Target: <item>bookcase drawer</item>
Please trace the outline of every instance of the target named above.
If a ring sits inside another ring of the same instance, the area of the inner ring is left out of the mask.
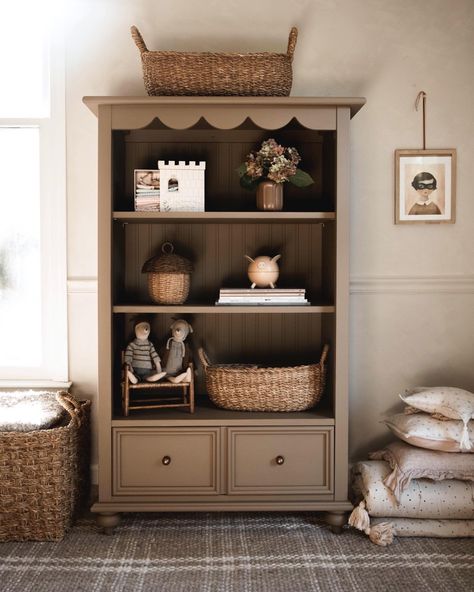
[[[214,494],[218,494],[219,474],[219,430],[211,428],[195,428],[191,429],[181,428],[118,428],[113,430],[114,480],[113,493],[119,495]]]
[[[329,494],[333,492],[333,427],[307,427],[267,428],[228,428],[229,469],[228,474],[228,493],[233,495],[262,494],[299,494],[303,493],[314,494]]]

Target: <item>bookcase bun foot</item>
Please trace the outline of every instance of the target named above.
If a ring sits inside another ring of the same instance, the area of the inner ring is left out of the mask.
[[[104,534],[109,535],[113,534],[115,527],[118,526],[121,520],[121,513],[106,513],[98,513],[96,516],[96,521],[98,526],[103,530]]]
[[[332,512],[326,512],[324,518],[326,522],[330,527],[331,531],[335,534],[342,534],[344,525],[347,524],[347,520],[348,512],[340,512],[334,511]]]

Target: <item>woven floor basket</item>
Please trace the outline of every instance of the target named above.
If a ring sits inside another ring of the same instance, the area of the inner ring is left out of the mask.
[[[57,394],[57,399],[69,413],[70,417],[68,424],[62,427],[23,432],[0,432],[0,541],[15,540],[61,540],[89,494],[89,423],[90,401],[78,402],[65,391]]]
[[[292,84],[292,61],[297,38],[297,30],[294,26],[290,31],[287,52],[283,54],[270,52],[241,54],[233,53],[149,51],[138,29],[132,25],[131,30],[132,36],[141,54],[144,82],[147,93],[152,96],[167,95],[176,95],[221,96],[225,95],[242,96],[289,96]]]
[[[208,396],[215,405],[222,408],[234,410],[280,412],[301,411],[315,406],[320,400],[323,393],[325,382],[325,363],[329,347],[325,345],[323,349],[319,363],[315,364],[290,367],[278,367],[220,366],[211,364],[204,350],[200,348],[198,353],[205,372],[205,379]]]

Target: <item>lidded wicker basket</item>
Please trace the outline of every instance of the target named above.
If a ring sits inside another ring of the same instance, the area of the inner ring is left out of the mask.
[[[289,367],[260,367],[248,365],[212,365],[203,348],[198,349],[199,356],[204,369],[207,394],[211,400],[216,406],[226,409],[246,411],[281,412],[302,411],[315,406],[320,400],[324,391],[326,371],[325,364],[329,348],[326,344],[322,351],[319,363]]]
[[[148,273],[148,289],[150,297],[153,301],[159,304],[183,304],[186,300],[189,294],[190,284],[190,277],[193,267],[190,261],[184,257],[174,253],[174,246],[168,242],[164,242],[161,248],[163,254],[152,257],[145,262],[142,268],[142,273]]]
[[[153,96],[166,95],[184,96],[189,95],[206,96],[210,95],[217,96],[289,96],[292,84],[292,61],[298,32],[295,26],[290,30],[287,53],[262,52],[258,53],[176,52],[172,51],[149,51],[138,29],[132,25],[131,34],[141,54],[144,84],[148,94]]]

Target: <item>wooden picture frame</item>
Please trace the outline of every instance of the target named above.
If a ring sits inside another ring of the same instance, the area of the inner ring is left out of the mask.
[[[456,149],[425,150],[400,149],[395,151],[395,224],[418,223],[455,223]]]

